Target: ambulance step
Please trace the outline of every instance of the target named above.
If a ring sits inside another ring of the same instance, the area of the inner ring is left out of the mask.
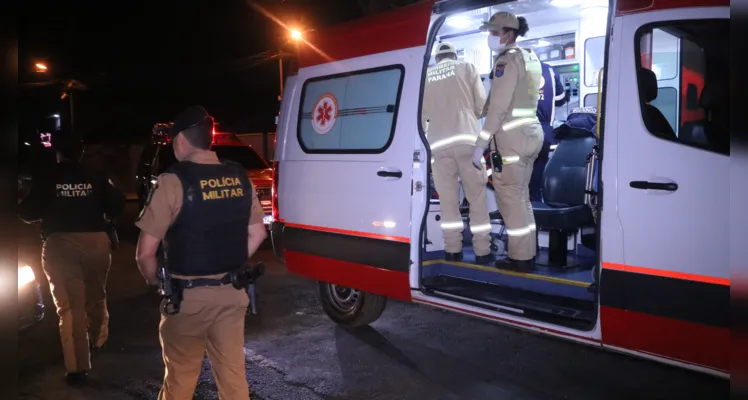
[[[544,294],[509,287],[462,279],[449,276],[440,275],[424,279],[423,284],[426,289],[426,293],[434,296],[491,310],[582,330],[589,329],[595,321],[595,306],[594,302]]]

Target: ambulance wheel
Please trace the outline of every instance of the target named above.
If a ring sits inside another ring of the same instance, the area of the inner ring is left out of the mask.
[[[319,291],[322,307],[325,312],[331,320],[340,325],[347,328],[352,328],[367,325],[377,320],[382,313],[386,305],[386,298],[375,294],[364,292],[358,290],[323,282],[319,282]]]

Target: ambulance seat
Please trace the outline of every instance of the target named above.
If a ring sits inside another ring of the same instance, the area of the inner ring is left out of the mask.
[[[644,67],[640,67],[638,77],[639,91],[643,105],[642,110],[642,117],[646,123],[646,127],[655,135],[664,139],[677,140],[674,130],[666,118],[659,109],[650,103],[657,98],[659,89],[657,85],[657,77],[654,72]]]
[[[686,143],[691,143],[705,146],[710,145],[709,138],[710,136],[714,137],[714,130],[718,128],[712,124],[705,118],[699,121],[691,121],[684,123],[679,132],[679,139]],[[705,84],[698,99],[698,106],[708,114],[715,107],[716,89],[714,84]]]
[[[569,236],[581,228],[593,223],[592,212],[584,200],[585,192],[587,158],[597,141],[595,131],[595,114],[583,113],[571,113],[566,123],[553,131],[558,142],[558,146],[549,160],[544,173],[544,202],[532,202],[536,226],[538,230],[549,231],[549,246],[547,262],[539,257],[538,264],[561,267],[573,267],[576,261],[567,258],[567,243]]]

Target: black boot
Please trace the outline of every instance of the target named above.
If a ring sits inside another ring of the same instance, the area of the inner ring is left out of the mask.
[[[90,353],[93,355],[97,355],[101,353],[104,349],[105,347],[104,345],[100,346],[91,345],[90,348]]]
[[[462,252],[454,253],[445,252],[445,260],[448,261],[462,261],[463,257],[463,253]]]
[[[528,260],[515,260],[507,257],[507,258],[496,261],[495,265],[497,268],[519,272],[528,273],[533,271],[535,266],[535,259],[534,257]]]
[[[495,261],[495,257],[492,253],[488,253],[488,254],[480,256],[476,256],[476,260],[475,263],[478,264],[489,264]]]
[[[65,379],[68,384],[76,386],[84,384],[87,380],[88,376],[88,371],[81,371],[77,372],[67,372],[65,375]]]
[[[91,355],[98,354],[105,348],[105,344],[103,344],[99,346],[95,345],[93,341],[89,340],[89,348]]]

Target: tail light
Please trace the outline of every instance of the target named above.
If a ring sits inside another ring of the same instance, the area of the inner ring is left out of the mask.
[[[280,165],[279,161],[275,161],[273,164],[272,182],[271,193],[272,211],[272,215],[273,221],[278,221],[279,219],[278,191],[279,179],[279,165]]]

